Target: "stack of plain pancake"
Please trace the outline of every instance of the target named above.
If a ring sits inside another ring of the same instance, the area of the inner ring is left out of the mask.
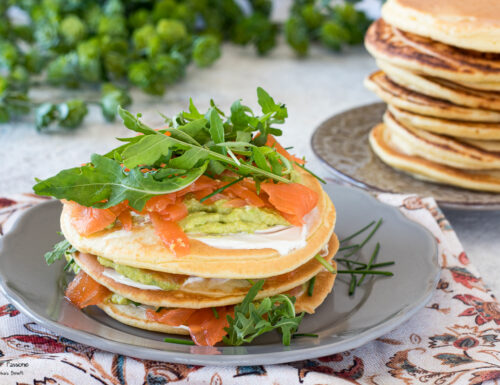
[[[376,58],[380,70],[372,74],[366,79],[365,84],[388,104],[383,123],[374,127],[370,134],[371,147],[381,160],[392,167],[410,174],[417,178],[481,191],[500,192],[500,2],[496,0],[388,0],[382,8],[382,18],[374,22],[368,30],[365,40],[366,49]]]

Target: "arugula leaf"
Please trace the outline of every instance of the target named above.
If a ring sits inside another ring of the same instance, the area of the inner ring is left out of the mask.
[[[108,208],[128,199],[130,206],[138,210],[142,210],[147,200],[156,195],[166,194],[180,190],[198,179],[206,170],[207,162],[200,167],[191,169],[179,176],[170,177],[159,181],[154,178],[154,173],[143,173],[137,167],[127,172],[115,161],[94,153],[91,158],[92,164],[62,171],[53,177],[37,183],[34,187],[34,191],[39,195],[53,196],[59,199],[67,199],[83,205],[101,208]]]
[[[138,119],[142,115],[135,116],[128,111],[124,109],[120,106],[118,109],[118,113],[127,128],[133,131],[141,133],[146,135],[157,134],[157,132],[144,124]]]
[[[127,128],[142,135],[126,138],[118,138],[123,144],[103,156],[94,154],[88,165],[65,170],[53,177],[37,183],[33,188],[37,194],[75,201],[81,205],[99,208],[106,208],[127,200],[133,208],[141,210],[147,200],[156,195],[172,193],[189,185],[204,173],[214,178],[227,170],[240,176],[253,178],[258,189],[261,182],[269,179],[289,184],[292,167],[289,161],[266,144],[268,135],[280,135],[281,131],[271,126],[276,123],[282,123],[287,114],[286,106],[276,103],[261,87],[256,91],[264,115],[256,116],[249,107],[245,106],[238,100],[231,105],[231,115],[225,116],[212,99],[208,110],[203,116],[190,99],[189,112],[181,112],[171,119],[164,117],[170,127],[154,130],[141,121],[140,114],[134,115],[119,106],[118,113]],[[44,115],[49,116],[51,111],[50,107]]]
[[[72,253],[76,251],[76,250],[66,239],[55,244],[52,251],[46,252],[44,255],[47,264],[50,265],[61,259],[64,259],[67,253]]]
[[[275,114],[275,118],[280,121],[284,120],[288,116],[286,107],[283,105],[275,103],[273,98],[262,88],[258,86],[257,90],[258,102],[261,107],[264,114],[273,113]]]
[[[282,342],[285,346],[290,344],[292,334],[296,331],[305,313],[298,316],[295,315],[295,298],[285,294],[281,294],[271,297],[267,297],[260,301],[254,302],[256,295],[262,288],[264,284],[265,280],[260,280],[253,285],[241,303],[235,306],[234,313],[234,318],[227,316],[229,327],[225,328],[228,334],[224,337],[223,342],[229,345],[239,345],[250,342],[260,335],[273,330],[278,330],[282,335]]]
[[[215,107],[213,107],[210,112],[210,133],[211,137],[214,142],[215,143],[219,143],[224,142],[224,129],[222,121]]]

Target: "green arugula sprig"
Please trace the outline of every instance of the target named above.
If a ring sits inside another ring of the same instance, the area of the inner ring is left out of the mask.
[[[262,116],[256,116],[249,107],[245,106],[238,100],[231,105],[231,114],[225,115],[211,100],[211,106],[205,114],[200,113],[191,100],[188,112],[181,112],[172,119],[165,119],[170,127],[157,131],[142,122],[140,114],[136,116],[119,107],[119,114],[127,128],[142,135],[118,139],[125,143],[104,155],[92,154],[90,163],[82,166],[61,171],[55,176],[39,182],[33,187],[36,194],[74,201],[87,207],[108,208],[128,199],[130,207],[141,210],[149,199],[156,195],[167,194],[183,189],[204,174],[214,177],[227,170],[240,176],[253,178],[258,187],[261,182],[269,179],[285,183],[290,183],[292,170],[291,162],[273,148],[266,146],[268,135],[281,135],[281,131],[273,126],[284,122],[288,112],[285,105],[278,103],[265,91],[260,86],[257,90],[258,102],[262,110]]]
[[[295,314],[295,297],[284,294],[280,294],[254,302],[256,295],[262,288],[264,284],[265,280],[259,280],[249,291],[243,301],[234,308],[234,318],[228,315],[227,319],[229,323],[229,327],[225,328],[228,334],[224,337],[223,342],[229,345],[239,345],[250,342],[260,335],[273,330],[278,330],[282,335],[282,343],[287,346],[289,345],[292,337],[302,320],[304,313],[297,316]]]
[[[52,251],[46,252],[44,255],[47,264],[50,265],[61,259],[65,258],[67,254],[70,254],[76,252],[76,250],[66,239],[55,244]],[[65,271],[66,269],[69,267],[65,267]]]

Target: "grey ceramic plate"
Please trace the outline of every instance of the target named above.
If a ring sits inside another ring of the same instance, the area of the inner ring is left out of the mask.
[[[371,241],[366,245],[364,258],[368,259],[376,241],[381,243],[380,261],[395,260],[396,264],[391,267],[396,276],[368,279],[352,298],[347,295],[347,277],[338,277],[333,291],[315,314],[306,316],[298,331],[302,333],[317,333],[320,338],[301,338],[292,340],[291,346],[283,346],[277,334],[264,335],[249,346],[209,348],[163,343],[164,334],[144,331],[123,325],[111,319],[94,306],[82,312],[64,300],[61,283],[63,262],[47,267],[42,254],[51,248],[58,239],[60,203],[55,201],[42,204],[26,212],[19,220],[12,231],[3,238],[0,253],[0,277],[2,290],[19,309],[42,325],[68,338],[106,350],[142,358],[203,365],[266,364],[287,362],[330,354],[357,347],[390,331],[410,317],[430,299],[439,275],[436,241],[426,229],[408,220],[396,209],[380,203],[366,193],[356,189],[330,184],[325,188],[334,201],[338,215],[335,231],[341,240],[374,219],[383,218],[384,223]]]
[[[337,177],[361,188],[394,193],[414,193],[424,196],[433,196],[442,207],[469,209],[500,209],[500,194],[477,192],[418,180],[408,175],[393,169],[382,162],[372,151],[368,142],[368,136],[370,129],[382,120],[382,116],[386,108],[385,103],[376,103],[351,109],[335,115],[324,122],[315,130],[311,142],[314,153],[320,158]]]

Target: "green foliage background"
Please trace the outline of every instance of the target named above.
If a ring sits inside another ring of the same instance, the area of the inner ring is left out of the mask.
[[[361,43],[369,21],[364,13],[356,10],[352,2],[336,2],[312,0],[294,0],[289,17],[283,26],[271,20],[272,0],[248,0],[243,8],[237,0],[6,0],[0,3],[0,122],[8,122],[35,109],[35,121],[37,129],[42,131],[54,128],[71,129],[81,124],[87,114],[89,101],[74,99],[59,103],[48,101],[34,102],[28,96],[29,88],[43,83],[57,87],[77,88],[84,86],[99,87],[101,91],[100,99],[92,102],[100,105],[104,117],[109,121],[114,121],[118,105],[126,106],[132,102],[128,92],[131,87],[136,87],[149,94],[162,96],[170,85],[183,78],[187,66],[192,62],[199,67],[209,67],[220,57],[222,40],[241,45],[253,45],[258,55],[265,55],[276,46],[278,34],[282,31],[290,47],[300,56],[307,55],[311,42],[317,42],[334,51],[340,51],[343,45]],[[25,13],[27,22],[20,23],[12,17],[13,10]]]

